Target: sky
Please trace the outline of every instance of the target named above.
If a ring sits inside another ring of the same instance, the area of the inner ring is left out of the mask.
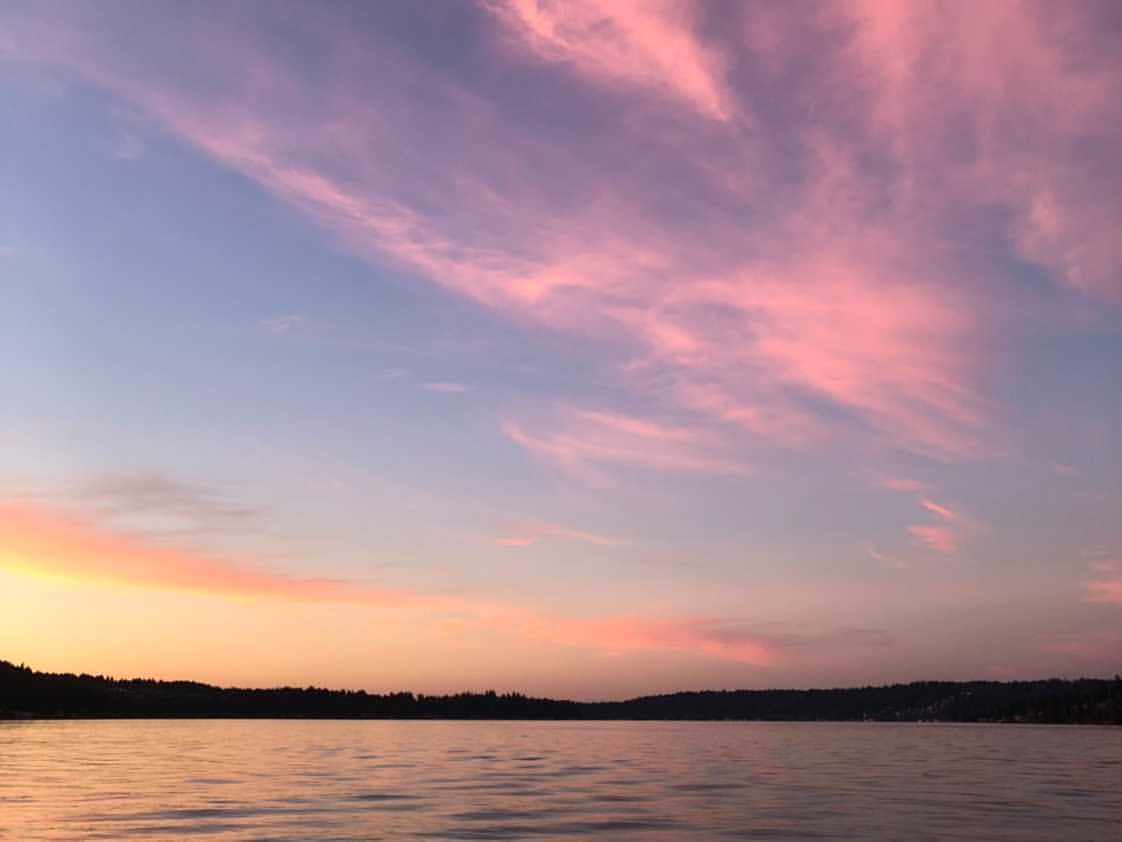
[[[42,669],[259,686],[282,684],[434,692],[492,689],[599,700],[681,689],[842,686],[916,680],[1112,676],[1122,665],[1122,9],[1114,2],[953,4],[933,2],[771,3],[502,0],[443,3],[2,2],[0,25],[0,657]]]

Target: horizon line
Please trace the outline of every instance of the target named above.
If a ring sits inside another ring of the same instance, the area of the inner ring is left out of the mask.
[[[151,682],[169,684],[193,684],[223,691],[267,691],[296,690],[302,692],[312,691],[385,697],[408,695],[417,698],[438,699],[462,696],[489,696],[505,697],[518,696],[528,700],[584,705],[624,704],[647,699],[690,694],[720,693],[847,692],[866,690],[877,690],[921,684],[965,685],[970,684],[1008,685],[1059,682],[1071,683],[1087,681],[1102,682],[1122,681],[1122,675],[1118,671],[1112,676],[1094,676],[1082,675],[1077,678],[1048,677],[1003,679],[978,678],[968,679],[919,679],[886,683],[845,686],[770,687],[762,688],[735,687],[682,689],[639,695],[616,699],[574,699],[532,695],[519,690],[499,690],[493,687],[482,690],[463,690],[440,693],[426,693],[403,689],[397,690],[373,691],[362,688],[333,688],[314,685],[273,685],[247,686],[214,684],[194,679],[180,678],[156,678],[144,676],[121,677],[100,673],[78,672],[54,672],[37,669],[23,662],[17,663],[0,657],[0,670],[5,666],[43,676],[89,678],[115,682]]]

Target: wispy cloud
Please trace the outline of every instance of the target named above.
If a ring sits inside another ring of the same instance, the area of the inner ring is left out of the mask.
[[[706,655],[730,661],[762,666],[778,665],[791,657],[801,658],[836,655],[851,650],[891,646],[895,640],[883,631],[867,629],[840,629],[818,634],[779,632],[714,618],[680,617],[619,616],[610,618],[553,618],[529,615],[516,610],[494,615],[489,619],[497,624],[514,626],[526,637],[539,638],[574,646],[593,646],[607,654],[621,655],[644,650],[679,652]]]
[[[502,427],[510,439],[530,451],[553,461],[564,468],[578,472],[589,467],[617,466],[669,472],[689,472],[731,476],[742,475],[747,471],[744,466],[721,457],[716,448],[717,443],[701,431],[686,427],[660,424],[622,414],[570,408],[541,425],[525,421],[507,420]]]
[[[1117,663],[1117,654],[1122,648],[1122,634],[1115,632],[1085,634],[1077,637],[1060,637],[1046,638],[1038,644],[1038,649],[1043,653],[1062,656],[1080,661],[1097,662],[1097,665],[1111,665]]]
[[[362,605],[375,610],[387,609],[443,612],[462,623],[506,631],[528,639],[541,640],[613,654],[641,651],[691,653],[758,665],[779,662],[785,651],[841,645],[882,645],[882,637],[831,633],[823,637],[755,632],[742,624],[725,619],[676,616],[625,615],[575,618],[499,603],[478,596],[429,594],[398,588],[377,588],[341,579],[288,576],[251,564],[106,529],[88,517],[40,504],[8,500],[0,501],[0,566],[15,572],[85,582],[96,582],[201,593],[243,599],[270,599]],[[561,530],[567,537],[602,538],[574,530]]]
[[[100,475],[77,484],[67,496],[86,509],[117,524],[142,524],[147,532],[156,530],[166,533],[190,533],[236,531],[243,532],[252,528],[260,513],[256,508],[229,502],[212,490],[184,482],[166,474],[149,471]]]
[[[705,116],[722,121],[730,117],[730,105],[721,74],[720,55],[705,45],[691,30],[691,15],[700,7],[675,0],[652,0],[642,3],[604,3],[591,0],[571,0],[559,3],[548,0],[499,0],[489,6],[524,48],[543,60],[569,64],[591,81],[645,88],[686,104]]]
[[[1121,249],[1112,224],[1122,212],[1117,163],[1106,158],[1104,126],[1119,126],[1122,73],[1115,48],[1116,30],[1106,6],[992,3],[979,16],[950,15],[938,2],[925,0],[906,4],[867,2],[837,7],[856,29],[848,53],[873,93],[871,115],[907,175],[936,187],[940,201],[964,207],[994,200],[1007,209],[1013,221],[1010,239],[1025,257],[1047,267],[1073,287],[1122,299]],[[956,136],[972,141],[964,144],[940,129],[949,118],[957,120]],[[953,172],[956,176],[939,186],[938,177]],[[1112,174],[1102,180],[1093,178],[1094,171]]]
[[[879,481],[884,488],[896,491],[909,492],[923,492],[930,488],[929,484],[915,479],[899,478],[887,478]]]
[[[1085,584],[1085,598],[1087,602],[1105,604],[1122,605],[1122,561],[1108,560],[1099,560],[1090,565],[1094,578]]]
[[[1088,602],[1122,605],[1122,578],[1115,579],[1105,579],[1089,582],[1087,586],[1087,594],[1086,598]]]
[[[938,517],[943,523],[939,525],[917,524],[908,527],[908,531],[914,540],[931,549],[946,554],[952,554],[958,551],[963,529],[968,525],[966,518],[958,511],[925,495],[932,490],[931,484],[913,479],[897,478],[883,478],[876,482],[881,487],[913,496],[920,507]]]
[[[429,382],[421,385],[421,388],[427,391],[448,394],[461,394],[470,390],[469,386],[463,384],[451,382]]]
[[[958,534],[954,529],[944,526],[920,525],[908,526],[908,531],[915,539],[931,549],[946,554],[954,554],[958,548]]]
[[[576,529],[553,523],[535,520],[527,520],[514,525],[494,541],[497,545],[509,547],[520,547],[533,545],[549,538],[568,540],[599,546],[626,546],[630,541],[585,530]]]
[[[939,504],[927,498],[920,499],[920,505],[929,511],[934,513],[940,517],[950,521],[959,521],[961,518],[957,512],[947,506]]]
[[[614,656],[640,650],[663,650],[699,653],[760,666],[774,663],[775,655],[772,645],[766,637],[713,620],[685,618],[654,619],[640,616],[605,619],[561,621],[525,624],[523,632],[570,645],[588,645],[594,641],[596,646]]]
[[[428,601],[428,597],[401,591],[367,588],[332,579],[292,577],[269,572],[256,567],[152,541],[142,537],[110,531],[80,515],[19,502],[0,502],[0,562],[20,570],[63,578],[125,583],[139,586],[175,589],[239,597],[272,597],[318,602],[348,602],[375,605],[417,605]],[[150,490],[128,489],[128,496],[148,500],[153,496]],[[161,500],[166,494],[161,489],[154,496]]]
[[[263,319],[260,322],[261,327],[268,332],[273,334],[280,335],[288,334],[306,322],[306,318],[302,315],[298,314],[289,314]]]
[[[331,98],[317,96],[318,84],[259,35],[234,23],[191,18],[178,34],[180,54],[205,54],[222,87],[191,86],[153,55],[138,74],[133,52],[118,48],[128,29],[109,20],[85,31],[79,21],[16,19],[40,38],[18,38],[17,57],[65,64],[149,113],[198,149],[300,209],[352,251],[382,266],[387,262],[476,300],[510,319],[598,342],[607,357],[642,363],[628,369],[635,390],[658,396],[645,411],[658,423],[688,414],[690,425],[738,434],[744,442],[804,446],[854,437],[949,459],[976,452],[992,411],[979,386],[985,376],[988,299],[962,256],[944,247],[955,209],[1002,196],[1012,205],[1024,198],[1022,190],[987,190],[985,178],[947,184],[908,152],[938,152],[913,143],[927,126],[912,68],[931,53],[925,27],[939,20],[927,6],[892,23],[871,10],[846,20],[854,38],[837,42],[839,12],[832,8],[796,21],[779,7],[755,9],[735,32],[711,33],[719,46],[694,35],[697,7],[670,3],[635,6],[514,2],[489,7],[528,56],[552,68],[573,67],[590,82],[635,85],[657,94],[644,117],[668,128],[657,134],[624,119],[612,122],[603,154],[574,157],[563,139],[527,133],[499,104],[390,50],[337,50],[337,86]],[[844,116],[824,107],[810,126],[784,111],[769,118],[769,133],[741,134],[761,100],[729,85],[724,63],[735,59],[763,92],[810,51],[825,71],[798,75],[798,101],[836,103],[838,89],[854,91]],[[417,192],[418,142],[432,135],[420,101],[449,124],[471,126],[455,156],[425,156],[424,196]],[[646,173],[620,165],[640,138],[661,171],[674,172],[674,203]],[[312,11],[306,38],[329,44],[352,37],[328,8]],[[353,79],[408,77],[422,96],[383,89],[376,106]],[[1035,37],[1016,42],[1043,72],[1067,81],[1070,74]],[[690,145],[681,141],[682,102],[715,127]],[[972,51],[972,34],[940,25],[935,30]],[[1075,126],[1108,101],[1082,99]],[[1046,151],[1043,145],[1025,151],[1023,173]],[[976,91],[964,82],[949,89],[971,103]],[[867,162],[897,157],[901,166],[869,168]]]

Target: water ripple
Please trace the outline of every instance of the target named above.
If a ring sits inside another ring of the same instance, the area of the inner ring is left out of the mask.
[[[1119,842],[1122,811],[1122,729],[1098,728],[860,724],[205,721],[90,721],[0,723],[0,840],[144,839],[301,840],[583,838],[797,840],[965,840],[969,842],[1040,842],[1062,840]]]

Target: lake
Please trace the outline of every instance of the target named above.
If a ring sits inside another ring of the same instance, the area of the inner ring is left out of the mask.
[[[788,723],[140,720],[0,722],[0,840],[153,838],[242,840],[493,839],[532,838],[870,840],[1122,840],[1122,729],[1060,726]]]

